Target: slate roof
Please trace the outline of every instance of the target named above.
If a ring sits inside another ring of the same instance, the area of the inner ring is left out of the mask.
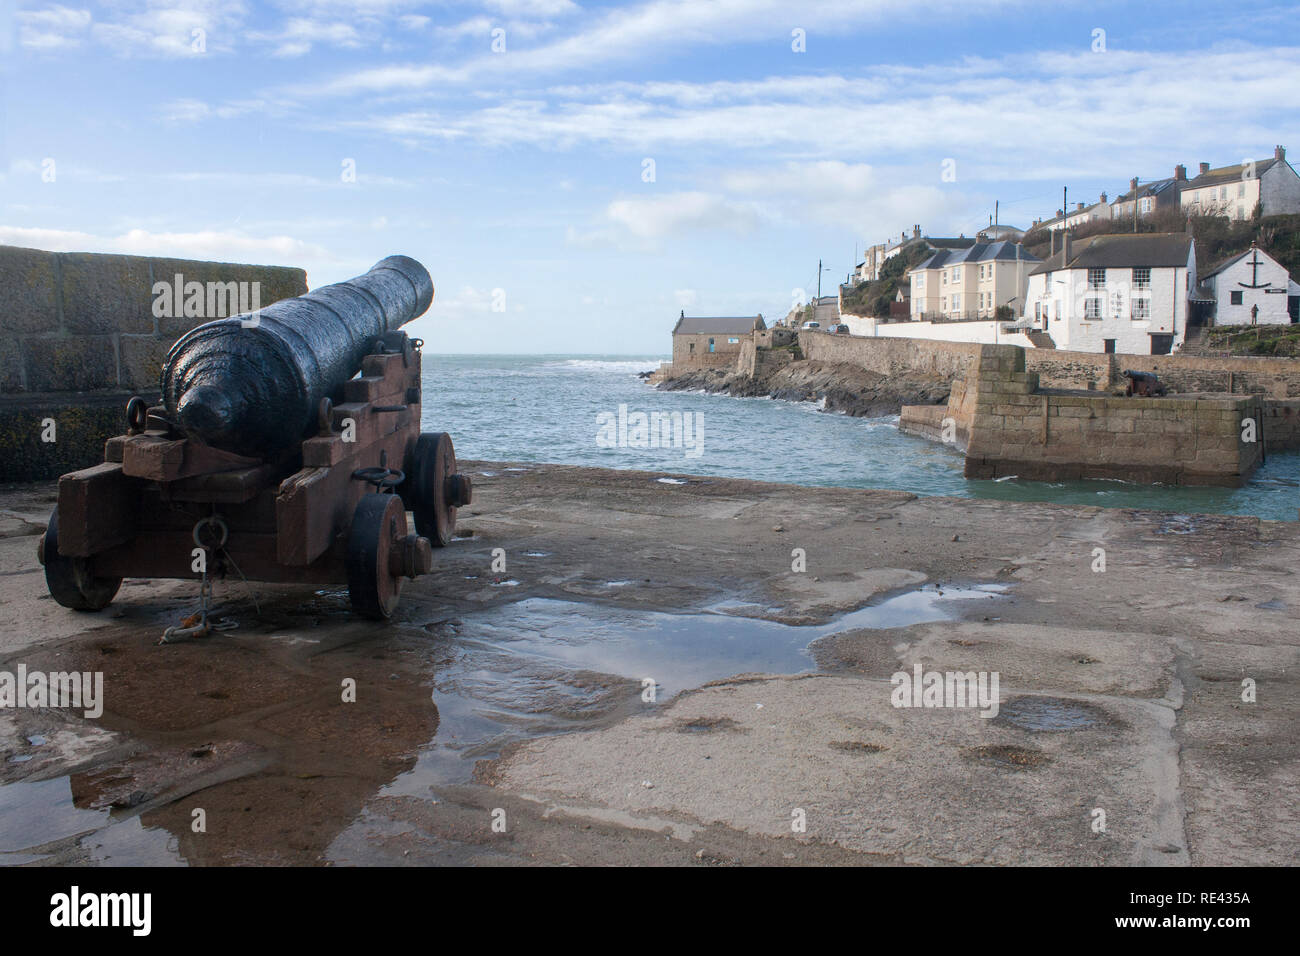
[[[767,328],[760,314],[759,316],[725,317],[709,317],[681,316],[673,330],[673,334],[707,334],[730,335],[746,334],[756,329]]]
[[[943,268],[964,263],[981,263],[995,261],[1013,261],[1040,262],[1039,258],[1026,250],[1023,245],[1007,240],[1001,240],[992,242],[978,242],[967,248],[961,249],[941,249],[909,271]]]
[[[1031,270],[1030,275],[1067,269],[1154,267],[1186,267],[1192,246],[1192,238],[1184,233],[1150,233],[1146,234],[1108,234],[1070,241],[1070,260],[1063,263],[1064,249],[1060,250]]]
[[[1139,182],[1137,193],[1139,198],[1149,198],[1163,193],[1170,188],[1175,186],[1178,180],[1170,178],[1155,180],[1145,183]],[[1130,189],[1115,199],[1110,205],[1114,205],[1118,203],[1129,202],[1133,200],[1133,190]]]
[[[1199,175],[1187,182],[1186,189],[1194,189],[1231,182],[1242,181],[1243,163],[1235,165],[1210,169],[1207,173]],[[1264,160],[1255,161],[1255,178],[1259,178],[1278,161],[1274,156]]]

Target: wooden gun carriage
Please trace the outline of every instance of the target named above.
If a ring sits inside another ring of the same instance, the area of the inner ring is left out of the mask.
[[[421,341],[393,328],[423,312],[432,298],[432,285],[421,295],[418,263],[406,259],[399,265],[414,277],[415,293],[375,308],[387,313],[357,335],[359,324],[348,314],[342,340],[355,350],[335,369],[358,363],[360,374],[342,381],[316,380],[309,374],[289,383],[293,398],[278,408],[250,407],[246,414],[264,417],[278,429],[300,404],[314,402],[315,414],[296,442],[245,448],[254,418],[217,424],[193,411],[183,423],[185,398],[149,407],[138,397],[127,404],[127,433],[107,440],[104,463],[60,478],[57,505],[38,548],[50,593],[62,606],[93,611],[109,605],[124,577],[202,579],[228,571],[249,580],[347,586],[353,611],[371,619],[387,619],[397,606],[403,581],[432,571],[433,551],[452,541],[458,508],[471,502],[470,478],[457,474],[453,443],[446,433],[421,433]],[[226,338],[243,334],[227,319],[195,329],[175,345],[164,369],[164,399],[178,387],[193,393],[206,370],[177,386],[167,376],[184,361],[189,337],[224,322]],[[301,332],[302,308],[275,313],[280,302],[262,311],[263,325],[277,335]],[[229,368],[230,347],[219,340],[207,350],[223,365],[220,381],[238,384],[239,376]],[[302,365],[334,352],[317,338],[297,360]],[[204,422],[212,434],[225,434],[222,448],[203,440]],[[384,289],[371,288],[366,294],[383,301]],[[407,511],[414,513],[414,532],[408,526]],[[330,314],[339,312],[336,292]]]

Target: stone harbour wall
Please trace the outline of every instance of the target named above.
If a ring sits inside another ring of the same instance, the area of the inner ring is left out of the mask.
[[[945,418],[952,418],[957,444],[966,454],[965,473],[967,478],[990,479],[1012,476],[1034,480],[1063,480],[1107,478],[1150,483],[1236,485],[1243,483],[1261,462],[1263,442],[1243,440],[1250,432],[1243,420],[1253,417],[1257,424],[1266,420],[1265,400],[1258,396],[1204,394],[1149,398],[1132,398],[1039,389],[1038,373],[1025,371],[1025,350],[1009,346],[982,346],[978,360],[950,399]],[[899,421],[903,429],[934,438],[935,413],[907,407]]]
[[[238,299],[225,293],[243,283],[250,299],[254,282],[260,306],[308,291],[303,269],[123,255],[53,252],[0,245],[0,481],[24,481],[48,478],[101,462],[103,440],[125,429],[124,409],[127,399],[137,392],[151,402],[157,401],[161,366],[173,342],[196,325],[240,312]],[[184,315],[184,299],[155,316],[155,282],[175,284],[177,277],[204,285],[203,315]],[[219,283],[223,288],[210,315],[206,288]],[[47,441],[50,420],[54,422],[54,441]]]

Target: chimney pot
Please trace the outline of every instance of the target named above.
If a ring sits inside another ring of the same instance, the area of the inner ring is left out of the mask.
[[[1207,174],[1210,168],[1210,164],[1207,162],[1200,162],[1199,165],[1199,174],[1202,175]]]
[[[1179,181],[1185,181],[1187,178],[1185,165],[1180,164],[1175,166],[1175,174],[1174,178]]]

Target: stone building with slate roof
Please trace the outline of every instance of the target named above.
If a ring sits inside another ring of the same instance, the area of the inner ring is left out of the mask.
[[[732,365],[740,351],[742,343],[753,331],[766,329],[762,315],[737,317],[687,317],[683,310],[673,330],[672,362],[677,369],[692,367],[722,367]]]

